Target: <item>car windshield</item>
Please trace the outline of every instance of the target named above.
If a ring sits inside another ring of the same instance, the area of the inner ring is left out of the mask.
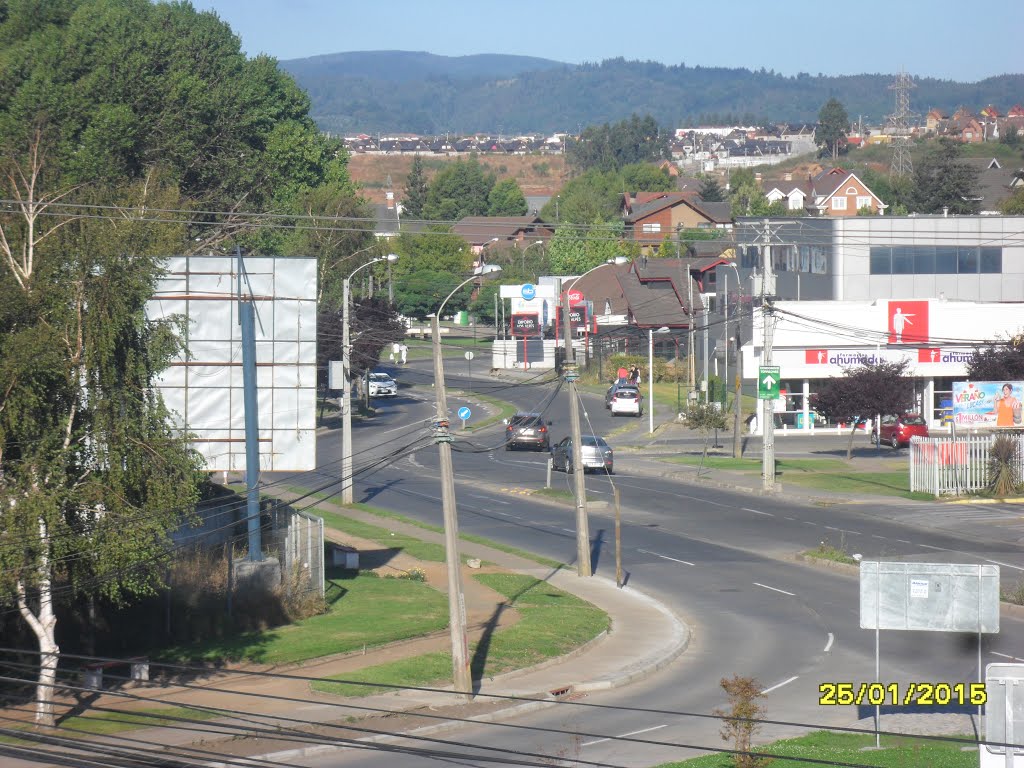
[[[536,426],[540,421],[539,416],[521,415],[515,415],[510,420],[510,426]]]
[[[925,421],[921,415],[914,414],[910,415],[903,415],[902,420],[903,424],[916,426],[925,425]]]
[[[603,438],[595,436],[581,436],[581,444],[584,446],[596,446],[604,448],[609,446]]]
[[[387,374],[379,373],[370,373],[370,380],[374,381],[383,382],[388,382],[392,379]]]

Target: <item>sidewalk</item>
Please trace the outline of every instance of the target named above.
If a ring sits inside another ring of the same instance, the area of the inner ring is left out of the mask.
[[[367,739],[354,717],[368,717],[371,731],[433,733],[453,727],[450,718],[496,719],[554,704],[560,697],[622,686],[657,672],[684,652],[691,636],[688,627],[661,603],[628,586],[619,590],[612,581],[600,577],[580,578],[573,569],[553,571],[535,562],[479,544],[462,541],[460,552],[510,571],[531,575],[600,607],[611,617],[611,630],[570,654],[534,667],[478,681],[472,701],[448,688],[441,691],[412,690],[384,693],[358,698],[346,698],[311,692],[308,679],[331,676],[401,658],[410,658],[450,647],[448,633],[386,646],[369,652],[315,660],[302,664],[274,668],[252,665],[229,672],[214,670],[185,684],[180,680],[128,688],[124,691],[145,700],[137,703],[114,694],[96,695],[90,705],[133,709],[190,705],[241,711],[267,729],[300,727],[286,718],[301,718],[304,728],[327,738]],[[238,739],[232,726],[246,726],[233,720],[211,720],[186,730],[160,726],[117,734],[140,740],[151,748],[182,749],[201,742],[203,749],[239,755],[273,754],[271,759],[285,762],[337,748],[323,745],[295,747],[295,742],[283,739]],[[502,598],[473,588],[472,571],[463,566],[468,616],[496,611]],[[443,535],[389,519],[388,528],[443,545]],[[5,768],[39,768],[40,762],[4,757]],[[379,517],[351,509],[346,514],[380,525]],[[471,644],[481,636],[484,627],[476,625],[469,630]],[[530,701],[504,701],[489,697],[519,697]]]

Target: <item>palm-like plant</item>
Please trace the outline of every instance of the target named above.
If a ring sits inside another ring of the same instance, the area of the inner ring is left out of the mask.
[[[989,482],[988,489],[992,495],[999,497],[1011,496],[1022,484],[1022,479],[1020,475],[1020,442],[1010,435],[1000,434],[995,439],[989,449],[988,456],[988,472]]]

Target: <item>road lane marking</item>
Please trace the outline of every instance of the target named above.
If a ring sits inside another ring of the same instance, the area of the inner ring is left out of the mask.
[[[945,548],[924,544],[920,544],[921,547],[938,551],[952,551]],[[912,542],[901,540],[896,540],[902,543],[910,543]]]
[[[834,639],[834,635],[830,632],[828,635],[828,640],[826,645],[822,652],[828,653],[833,644]]]
[[[782,687],[793,681],[797,680],[799,676],[794,676],[773,686],[763,690],[761,693],[763,695]]]
[[[991,654],[996,656],[1014,661],[1021,661],[1022,659],[1006,654],[1001,653],[992,651],[990,651]]]
[[[791,521],[795,521],[795,518],[786,516],[783,518]]]
[[[1021,571],[1024,571],[1024,568],[1000,561],[993,560],[986,558],[981,558],[986,562]]]
[[[763,584],[755,582],[753,584],[760,587],[773,591],[777,592],[791,596],[795,596],[795,593],[790,592],[780,589]]]
[[[743,511],[747,511],[755,514],[774,517],[774,514],[753,509],[749,508],[742,508]]]
[[[906,540],[900,539],[896,539],[897,542],[907,544],[912,544],[913,542]],[[934,549],[941,549],[937,547],[930,547],[927,545],[921,545],[922,547]]]
[[[817,526],[817,523],[810,521],[804,520],[806,521],[801,521],[804,522],[806,524],[814,526]]]
[[[603,738],[588,742],[584,742],[579,746],[584,747],[590,746],[617,739],[624,738],[654,731],[668,726],[666,723],[661,725],[655,726],[619,735],[615,737]]]
[[[695,564],[691,562],[675,558],[665,555],[651,551],[643,549],[636,550],[641,553],[648,554],[664,559],[683,564],[694,566]]]
[[[872,534],[872,537],[877,539],[886,540],[887,538],[888,537],[878,535],[876,534]]]

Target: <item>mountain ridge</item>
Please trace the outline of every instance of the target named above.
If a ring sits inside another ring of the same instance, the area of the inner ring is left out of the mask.
[[[322,129],[335,133],[388,131],[430,134],[488,132],[492,133],[575,132],[584,126],[624,120],[632,114],[652,114],[663,128],[683,127],[703,122],[814,122],[821,106],[832,96],[840,100],[854,122],[860,115],[869,123],[879,123],[894,109],[893,75],[871,74],[828,76],[803,73],[787,77],[769,70],[665,64],[616,58],[594,63],[570,64],[549,59],[494,54],[448,57],[422,52],[362,50],[279,62],[311,96],[313,117]],[[911,109],[921,116],[934,107],[949,113],[963,105],[976,112],[990,103],[1004,111],[1024,100],[1024,74],[1003,74],[972,83],[926,78],[916,78],[911,95]]]

